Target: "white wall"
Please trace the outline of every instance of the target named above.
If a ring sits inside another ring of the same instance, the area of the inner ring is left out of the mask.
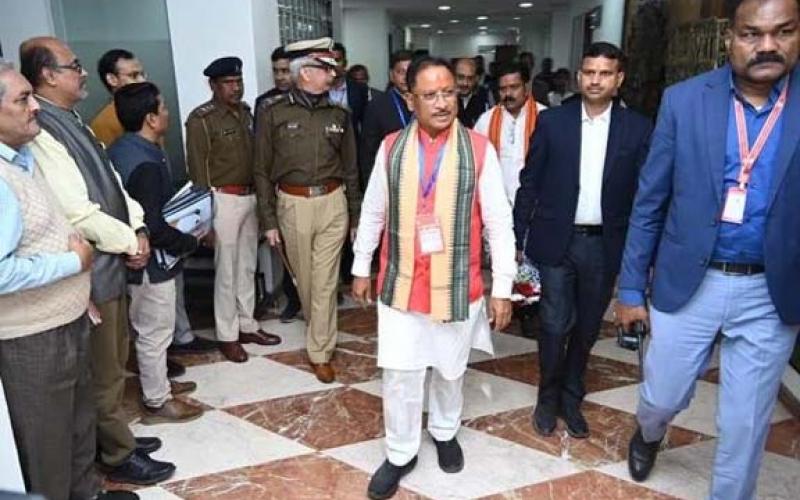
[[[573,18],[570,10],[562,10],[553,13],[551,19],[551,29],[550,56],[554,61],[554,67],[569,67],[570,63],[570,56],[572,40],[572,32],[573,28],[572,24]],[[576,68],[569,68],[574,70]]]
[[[625,0],[574,0],[568,8],[556,11],[552,15],[550,56],[554,59],[554,67],[569,66],[569,61],[572,42],[573,26],[574,17],[580,16],[599,6],[603,6],[601,24],[592,34],[592,42],[605,41],[620,46],[622,42]]]
[[[49,0],[2,0],[2,6],[0,6],[0,44],[2,48],[3,58],[14,63],[17,68],[19,67],[18,49],[21,42],[31,37],[43,35],[51,35],[55,33]]]
[[[245,101],[252,104],[259,93],[265,91],[272,76],[264,77],[271,71],[268,63],[270,52],[277,46],[278,28],[276,0],[238,0],[226,2],[215,0],[166,0],[177,90],[179,98],[179,109],[182,124],[193,109],[209,99],[211,95],[207,79],[202,73],[205,67],[217,57],[238,56],[243,62],[243,77],[245,89]]]
[[[368,68],[370,75],[370,86],[382,90],[388,82],[388,71],[390,47],[388,45],[388,34],[393,31],[388,12],[384,9],[355,9],[345,8],[342,12],[342,34],[339,40],[346,46],[348,65],[363,64]]]

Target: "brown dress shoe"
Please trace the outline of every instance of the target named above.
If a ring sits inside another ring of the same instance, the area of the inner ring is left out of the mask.
[[[281,343],[281,339],[279,336],[265,332],[260,329],[255,332],[240,332],[239,342],[244,344],[249,343],[253,343],[265,346],[273,346]]]
[[[191,381],[182,382],[170,380],[170,386],[172,395],[183,394],[191,392],[195,390],[197,386],[195,382]]]
[[[335,379],[335,373],[333,368],[330,363],[323,363],[319,364],[311,363],[310,364],[318,380],[323,383],[332,383]]]
[[[238,341],[233,341],[231,342],[219,342],[218,347],[221,353],[229,360],[236,363],[246,362],[249,357]]]
[[[160,407],[156,408],[145,406],[143,411],[142,424],[149,425],[164,423],[177,423],[190,421],[200,417],[203,413],[203,409],[200,407],[175,398],[166,402]]]

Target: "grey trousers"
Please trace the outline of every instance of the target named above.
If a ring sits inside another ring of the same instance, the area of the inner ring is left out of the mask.
[[[90,364],[89,323],[86,315],[60,327],[29,336],[0,341],[0,373],[6,393],[12,426],[27,490],[45,496],[48,500],[89,499],[95,496],[100,485],[94,471],[95,441],[95,410],[92,392]]]

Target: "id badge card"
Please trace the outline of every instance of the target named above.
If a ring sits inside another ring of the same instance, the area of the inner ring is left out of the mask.
[[[417,234],[421,253],[427,255],[444,252],[444,243],[441,225],[438,216],[431,214],[417,215]]]
[[[736,186],[728,189],[723,210],[721,217],[721,220],[728,223],[739,224],[743,223],[746,203],[747,191],[740,187]]]

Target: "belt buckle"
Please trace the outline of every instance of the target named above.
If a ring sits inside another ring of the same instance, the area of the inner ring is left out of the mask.
[[[308,192],[310,197],[315,197],[324,195],[326,192],[325,186],[317,185],[319,186],[309,186],[308,188]]]

